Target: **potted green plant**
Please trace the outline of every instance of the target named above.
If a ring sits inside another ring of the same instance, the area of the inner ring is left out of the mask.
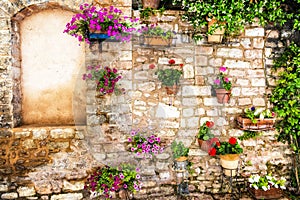
[[[256,108],[253,106],[249,108],[244,109],[244,114],[238,117],[237,120],[239,127],[243,130],[261,131],[262,130],[273,130],[276,119],[275,116],[275,112],[273,112],[268,109],[260,108]]]
[[[156,46],[170,46],[174,37],[176,34],[175,32],[170,30],[166,30],[154,24],[149,25],[151,26],[142,27],[140,32],[143,37],[143,42],[145,45]]]
[[[214,122],[212,121],[205,121],[200,127],[197,136],[198,143],[201,149],[205,151],[208,151],[211,147],[211,142],[209,140],[215,137],[213,133],[212,135],[211,129],[214,125]]]
[[[217,140],[216,139],[213,145],[213,146],[209,151],[209,155],[214,156],[219,155],[220,159],[220,163],[221,165],[224,169],[223,171],[225,175],[229,176],[233,176],[236,174],[235,169],[239,168],[238,167],[240,154],[243,153],[243,149],[239,144],[236,138],[234,137],[230,137],[228,141],[221,142]]]
[[[282,189],[286,189],[285,184],[286,180],[283,176],[279,179],[276,178],[270,174],[259,176],[261,175],[255,174],[257,175],[251,175],[249,179],[248,178],[249,187],[249,191],[252,196],[256,199],[276,199],[280,198],[283,194]]]
[[[161,81],[163,87],[164,85],[168,95],[176,94],[178,90],[178,88],[179,80],[182,74],[182,70],[181,69],[171,68],[168,68],[164,69],[160,69],[155,72],[155,73],[158,77],[159,81]],[[173,59],[171,59],[167,62],[169,62],[169,65],[173,66],[175,64],[175,60]],[[182,68],[184,64],[180,64],[180,68]]]
[[[125,190],[130,192],[135,193],[141,189],[141,185],[140,176],[138,173],[139,169],[131,165],[127,164],[122,164],[118,167],[102,166],[97,168],[93,170],[90,176],[86,180],[84,188],[92,193],[95,193],[94,196],[104,196],[106,200],[112,198],[112,192],[118,192],[121,190]]]
[[[144,9],[147,8],[157,9],[159,7],[160,1],[164,1],[162,0],[142,0],[142,4]]]
[[[173,141],[171,145],[171,149],[173,154],[173,159],[179,161],[183,161],[187,160],[187,157],[189,152],[189,148],[185,147],[183,143],[181,142],[183,141],[178,142],[178,143],[175,141]]]
[[[217,77],[214,81],[214,83],[213,87],[216,93],[218,103],[228,103],[229,99],[230,101],[231,90],[232,84],[228,77],[226,75],[227,68],[223,66],[222,65],[219,69],[219,73]]]
[[[90,4],[85,3],[80,6],[80,13],[75,14],[72,18],[70,22],[66,24],[66,28],[64,32],[71,35],[78,39],[79,42],[83,42],[90,43],[90,39],[102,39],[111,38],[122,41],[129,41],[131,38],[131,33],[137,29],[133,28],[137,25],[138,19],[134,19],[127,16],[123,16],[123,12],[119,9],[112,6],[108,8],[98,8]]]
[[[82,80],[91,80],[95,81],[96,85],[96,89],[99,94],[103,96],[104,95],[114,93],[118,95],[125,91],[125,88],[119,89],[118,81],[123,77],[117,72],[119,71],[115,68],[111,68],[107,66],[103,67],[104,66],[88,66],[87,69],[87,73],[83,74]]]

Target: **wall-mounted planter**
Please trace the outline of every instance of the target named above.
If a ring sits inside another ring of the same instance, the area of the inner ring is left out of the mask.
[[[212,35],[208,35],[208,43],[220,43],[222,42],[225,30],[223,27],[223,29],[217,28],[219,29],[216,29]],[[210,27],[211,26],[215,24],[218,23],[216,19],[209,19],[208,22],[208,30]]]
[[[257,123],[253,123],[250,118],[244,118],[241,116],[240,115],[237,119],[237,121],[239,128],[243,130],[258,131],[268,130],[272,130],[274,129],[274,125],[276,120],[275,118],[266,118],[262,120],[258,118],[256,119]]]
[[[167,47],[171,46],[173,38],[169,38],[167,39],[157,36],[145,36],[144,39],[144,44],[148,46],[167,46]]]
[[[282,196],[283,192],[281,189],[277,188],[270,188],[270,190],[265,191],[260,189],[248,188],[249,192],[251,195],[252,196],[256,199],[278,199]]]

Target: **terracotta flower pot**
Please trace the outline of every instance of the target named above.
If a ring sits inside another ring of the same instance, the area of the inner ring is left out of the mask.
[[[165,86],[166,92],[168,95],[176,94],[178,91],[178,85],[174,85],[172,86]]]
[[[223,168],[223,173],[227,176],[235,176],[238,168],[239,160],[239,154],[228,154],[224,155],[220,155],[220,163]]]
[[[198,142],[200,149],[206,152],[207,152],[211,149],[211,145],[210,145],[209,141],[201,140],[203,139],[198,139]]]
[[[157,36],[145,36],[144,43],[145,45],[152,46],[171,46],[172,40],[172,38],[165,39],[161,37]]]
[[[159,7],[160,1],[161,0],[142,0],[143,7],[144,9],[148,7],[155,9],[157,9]]]
[[[215,89],[216,94],[218,103],[228,103],[230,99],[231,91],[232,90],[227,91],[226,89]]]

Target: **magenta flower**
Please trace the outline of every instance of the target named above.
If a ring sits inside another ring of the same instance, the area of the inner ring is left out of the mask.
[[[226,77],[225,76],[224,80],[227,84],[229,81],[230,80]]]
[[[227,68],[226,70],[226,67],[222,66],[218,69],[222,72],[226,72]]]
[[[217,85],[220,85],[220,81],[221,80],[217,79],[213,82]]]

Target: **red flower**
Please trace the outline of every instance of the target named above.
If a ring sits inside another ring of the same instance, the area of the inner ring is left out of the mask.
[[[222,146],[221,145],[219,141],[217,142],[216,143],[217,148],[218,147]]]
[[[216,148],[211,148],[209,152],[210,157],[211,156],[215,156],[217,151]]]
[[[237,139],[233,137],[232,136],[229,140],[229,142],[231,145],[235,145],[237,143]]]
[[[210,121],[206,121],[206,125],[208,128],[212,128],[214,126],[214,122]]]
[[[211,145],[213,145],[218,142],[219,142],[219,139],[215,137],[213,139],[212,137],[209,141]]]
[[[174,59],[170,59],[169,62],[170,65],[175,64],[175,60]]]
[[[149,67],[150,69],[154,69],[155,67],[155,65],[154,64],[150,64]]]
[[[185,65],[181,63],[180,66],[181,68]]]

